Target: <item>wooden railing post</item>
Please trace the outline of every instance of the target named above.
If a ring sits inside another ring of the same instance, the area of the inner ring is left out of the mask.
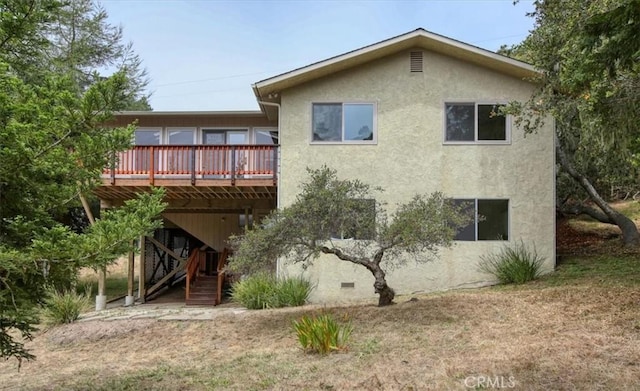
[[[154,165],[155,158],[154,147],[152,146],[149,148],[150,152],[149,172],[149,180],[151,185],[154,185],[154,181],[155,163]]]
[[[235,145],[231,147],[231,185],[235,185],[236,164],[236,154]]]
[[[115,151],[112,151],[111,155],[111,159],[110,163],[111,167],[110,172],[110,181],[111,185],[114,185],[115,183],[115,171],[116,159],[116,155]]]
[[[196,150],[195,146],[191,146],[191,168],[190,166],[191,174],[191,185],[195,185],[196,165]]]

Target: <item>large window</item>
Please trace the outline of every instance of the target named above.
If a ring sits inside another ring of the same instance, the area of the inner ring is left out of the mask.
[[[375,143],[375,105],[372,103],[314,103],[312,109],[312,142],[318,142]]]
[[[454,203],[459,206],[464,210],[470,211],[474,217],[474,221],[470,224],[460,230],[456,235],[455,240],[464,241],[489,240],[509,240],[509,201],[502,199],[454,199]]]
[[[445,103],[445,142],[453,143],[458,142],[468,143],[471,142],[504,143],[509,141],[510,131],[508,117],[499,113],[501,104],[465,103]]]
[[[376,222],[376,203],[374,199],[350,199],[343,205],[339,206],[345,209],[333,220],[330,235],[331,239],[344,239],[371,240],[375,238]]]

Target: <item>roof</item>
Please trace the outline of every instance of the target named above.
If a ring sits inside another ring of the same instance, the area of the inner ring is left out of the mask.
[[[537,72],[532,65],[453,39],[420,28],[413,31],[321,61],[257,82],[252,85],[256,97],[259,103],[263,101],[277,102],[280,91],[344,70],[411,48],[420,48],[442,54],[497,71],[517,78],[524,79],[536,76]],[[264,105],[260,104],[262,110],[266,112],[269,108]]]
[[[264,112],[257,110],[250,111],[124,111],[116,112],[115,115],[120,116],[180,116],[184,115],[195,116],[248,116],[246,117],[255,116],[264,116]]]

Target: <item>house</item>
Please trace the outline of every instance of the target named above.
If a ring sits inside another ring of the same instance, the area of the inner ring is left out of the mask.
[[[227,236],[250,226],[275,207],[290,205],[306,177],[306,167],[319,167],[325,164],[336,169],[341,177],[356,178],[387,190],[380,196],[391,208],[398,203],[408,201],[414,194],[441,191],[473,209],[480,218],[460,233],[453,248],[442,250],[438,261],[422,264],[411,263],[388,274],[389,283],[399,294],[488,285],[495,281],[476,270],[479,258],[519,239],[535,248],[545,259],[544,271],[552,271],[555,261],[554,162],[553,125],[549,120],[537,133],[525,135],[510,116],[494,115],[499,106],[514,100],[527,101],[536,87],[529,79],[537,74],[530,65],[420,29],[255,83],[253,89],[261,110],[257,112],[203,113],[123,113],[117,117],[120,124],[138,120],[135,149],[121,155],[117,167],[105,173],[98,194],[105,206],[114,205],[153,184],[167,187],[170,206],[164,215],[168,229],[180,232],[186,239],[151,238],[167,248],[145,249],[166,256],[166,249],[175,251],[191,237],[220,254]],[[374,297],[371,274],[362,268],[325,256],[304,272],[316,286],[311,299],[319,303]],[[298,267],[281,261],[278,272],[291,275],[303,272]],[[146,265],[166,275],[173,268],[156,265],[160,261]],[[208,267],[203,257],[199,269]],[[151,282],[162,278],[149,276]]]

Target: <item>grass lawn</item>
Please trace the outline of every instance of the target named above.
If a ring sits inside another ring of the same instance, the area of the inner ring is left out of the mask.
[[[105,283],[105,293],[109,300],[111,299],[123,296],[127,294],[128,283],[127,276],[127,258],[122,258],[117,262],[109,266],[107,270],[107,277]],[[98,279],[97,272],[91,269],[83,269],[80,273],[78,289],[83,290],[87,287],[91,289],[92,295],[95,296],[98,291]],[[136,271],[134,281],[134,289],[137,289],[138,284],[137,271]],[[139,256],[136,256],[135,264],[137,265],[139,260]]]
[[[19,372],[15,361],[0,362],[0,389],[40,390],[439,390],[496,389],[535,390],[640,390],[640,258],[637,253],[613,252],[615,238],[589,242],[589,253],[597,255],[564,256],[555,273],[521,286],[504,286],[442,293],[398,298],[396,305],[380,309],[366,302],[358,305],[320,308],[316,306],[238,313],[226,312],[211,321],[160,321],[152,319],[93,321],[60,326],[40,333],[27,345],[37,357],[35,361],[23,363]],[[304,353],[298,345],[290,323],[303,315],[323,311],[351,320],[354,329],[348,350],[325,356]]]

